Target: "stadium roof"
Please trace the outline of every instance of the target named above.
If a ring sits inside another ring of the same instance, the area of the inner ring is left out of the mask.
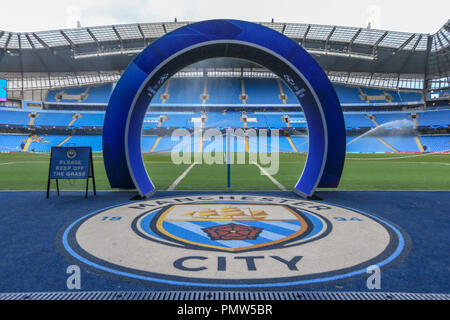
[[[412,89],[433,88],[428,82],[433,82],[435,87],[449,87],[450,20],[433,35],[341,26],[292,23],[280,23],[262,22],[261,24],[273,29],[289,37],[300,44],[310,52],[327,72],[331,79],[349,79],[359,74],[368,81],[382,77],[397,78],[397,87],[401,87],[399,83],[403,79],[418,80]],[[21,33],[0,31],[0,74],[20,73],[22,78],[24,73],[71,73],[76,74],[94,72],[119,73],[124,70],[133,57],[154,40],[191,22],[168,22],[166,23],[144,23],[113,25]],[[250,63],[246,67],[256,67]]]

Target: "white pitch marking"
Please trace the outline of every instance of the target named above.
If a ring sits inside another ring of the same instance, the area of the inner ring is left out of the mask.
[[[48,161],[15,161],[17,162],[12,162],[0,163],[0,165],[7,165],[18,164],[35,163],[48,163]]]
[[[263,172],[263,174],[267,176],[279,189],[283,191],[287,191],[287,189],[280,183],[274,178],[262,167],[256,162],[251,162],[255,165]]]
[[[172,191],[175,189],[175,188],[179,183],[189,172],[193,167],[193,166],[197,164],[197,162],[193,162],[177,179],[173,182],[167,190]]]

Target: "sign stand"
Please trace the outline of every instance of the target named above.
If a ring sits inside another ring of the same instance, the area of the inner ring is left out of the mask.
[[[48,177],[46,198],[49,198],[51,181],[52,179],[56,180],[57,193],[58,197],[60,195],[59,188],[59,179],[86,179],[86,185],[85,198],[88,198],[89,178],[92,178],[93,186],[93,194],[96,195],[96,189],[94,173],[92,151],[91,147],[51,147],[51,155],[49,167],[49,173]]]
[[[50,187],[51,179],[49,178],[48,177],[47,190],[46,198],[49,198]],[[59,190],[59,186],[58,179],[54,179],[56,180],[57,193],[58,197],[60,194]]]
[[[90,149],[90,153],[89,158],[90,158],[89,163],[89,174],[87,179],[86,180],[86,187],[85,198],[89,197],[88,196],[89,178],[92,178],[93,187],[93,191],[94,197],[96,194],[96,188],[94,175],[94,171],[93,160],[92,152]]]

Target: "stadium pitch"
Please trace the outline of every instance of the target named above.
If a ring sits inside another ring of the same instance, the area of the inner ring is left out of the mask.
[[[338,190],[437,190],[446,191],[450,190],[450,154],[405,154],[347,154],[343,175]],[[227,190],[227,164],[207,164],[193,163],[173,164],[170,153],[148,153],[143,155],[147,170],[153,182],[158,190]],[[306,154],[298,153],[279,153],[279,171],[272,176],[260,170],[264,165],[250,162],[249,155],[245,154],[246,159],[245,164],[231,164],[231,190],[291,190],[298,179],[306,159]],[[1,190],[45,190],[49,169],[48,165],[50,156],[48,153],[7,153],[0,155],[0,174],[2,178]],[[106,176],[101,152],[94,155],[94,168],[97,190],[111,190]],[[60,179],[60,190],[85,190],[85,180],[81,181]]]

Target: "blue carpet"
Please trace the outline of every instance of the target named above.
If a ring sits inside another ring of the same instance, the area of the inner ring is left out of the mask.
[[[43,291],[66,291],[67,267],[72,263],[64,258],[57,249],[59,240],[58,232],[77,218],[104,207],[129,201],[135,192],[101,192],[86,199],[83,192],[62,192],[59,198],[53,192],[50,199],[46,199],[44,190],[34,192],[0,192],[0,292]],[[382,271],[381,278],[381,290],[392,292],[419,292],[450,293],[450,263],[449,258],[450,246],[448,233],[450,229],[450,192],[362,191],[328,192],[317,193],[327,203],[346,206],[379,216],[399,226],[411,237],[412,247],[409,253],[401,263]],[[115,290],[173,290],[173,287],[154,287],[98,275],[83,269],[81,276],[81,287],[82,291]],[[302,290],[350,291],[366,291],[366,277],[359,277],[326,286],[313,286]],[[156,193],[154,197],[184,194],[190,193],[161,191]],[[279,191],[265,194],[296,197],[291,193]]]

